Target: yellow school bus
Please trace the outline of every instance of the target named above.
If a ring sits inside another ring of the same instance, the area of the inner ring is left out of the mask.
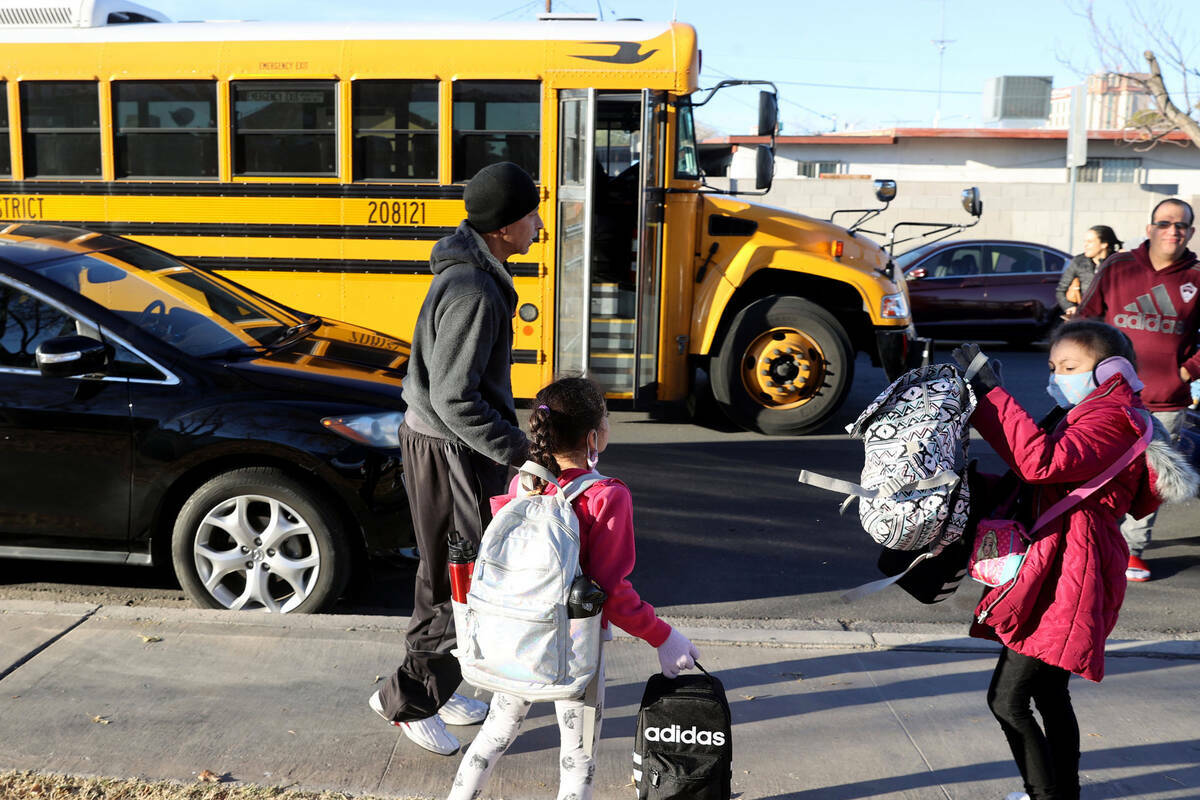
[[[851,382],[856,351],[865,351],[892,375],[902,370],[913,336],[906,291],[881,247],[836,225],[708,189],[698,166],[693,115],[701,59],[693,27],[678,23],[557,20],[505,24],[325,23],[181,23],[107,24],[97,17],[89,27],[21,22],[0,27],[0,220],[68,223],[131,237],[208,268],[301,310],[408,338],[431,277],[427,261],[432,246],[464,218],[462,186],[481,166],[505,159],[521,164],[539,183],[545,232],[528,254],[512,263],[520,305],[514,324],[513,386],[518,397],[529,397],[558,373],[584,371],[639,409],[686,401],[697,369],[708,369],[717,401],[739,424],[768,433],[800,433],[818,427],[838,408]],[[765,94],[761,122],[774,133],[773,94]],[[770,152],[763,152],[761,184],[770,183]]]

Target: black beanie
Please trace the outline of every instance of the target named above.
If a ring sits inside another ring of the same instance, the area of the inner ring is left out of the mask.
[[[519,166],[511,162],[501,162],[484,167],[472,177],[465,187],[464,196],[468,222],[479,233],[491,232],[517,221],[537,208],[540,200],[536,185],[530,176]]]

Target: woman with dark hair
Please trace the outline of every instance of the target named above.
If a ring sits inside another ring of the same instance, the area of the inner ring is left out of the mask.
[[[1022,487],[1013,517],[1030,529],[1034,521],[1077,489],[1118,467],[1086,500],[1069,507],[1035,531],[1019,570],[1008,582],[986,590],[976,609],[970,635],[999,641],[1003,647],[988,690],[988,705],[1001,727],[1024,783],[1024,790],[1011,793],[1007,800],[1079,800],[1080,733],[1067,685],[1072,672],[1096,683],[1103,679],[1105,642],[1115,625],[1125,593],[1128,550],[1118,524],[1127,512],[1141,518],[1166,501],[1181,502],[1194,495],[1200,478],[1170,446],[1168,435],[1143,407],[1132,344],[1120,330],[1096,320],[1080,320],[1061,325],[1051,337],[1049,356],[1050,378],[1047,390],[1059,408],[1040,424],[999,384],[997,369],[990,362],[970,380],[980,399],[970,422],[1006,462]],[[952,356],[964,368],[980,355],[977,344],[963,344]],[[1153,423],[1156,435],[1144,452],[1130,453]]]
[[[1097,225],[1088,229],[1084,237],[1083,252],[1075,256],[1063,272],[1057,287],[1056,295],[1059,306],[1063,309],[1063,318],[1068,319],[1073,317],[1100,266],[1107,257],[1120,250],[1123,244],[1109,226]]]

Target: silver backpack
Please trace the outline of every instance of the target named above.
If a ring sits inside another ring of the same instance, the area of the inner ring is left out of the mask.
[[[606,477],[590,471],[551,494],[520,494],[499,510],[483,534],[466,604],[454,604],[459,645],[453,652],[460,662],[463,677],[470,685],[539,701],[580,697],[598,669],[601,615],[568,619],[567,601],[570,584],[581,573],[579,524],[571,503],[592,485]],[[558,484],[552,473],[534,462],[526,462],[519,471]]]

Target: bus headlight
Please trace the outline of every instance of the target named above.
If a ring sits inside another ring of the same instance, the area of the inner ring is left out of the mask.
[[[907,299],[904,293],[900,292],[883,296],[881,302],[880,313],[883,318],[888,319],[898,319],[907,318],[910,314]]]
[[[324,427],[356,443],[379,448],[395,448],[400,446],[399,429],[404,417],[403,411],[387,411],[383,412],[329,417],[324,418],[320,421]]]

